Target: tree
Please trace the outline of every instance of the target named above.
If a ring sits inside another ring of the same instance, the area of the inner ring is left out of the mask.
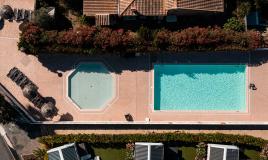
[[[7,103],[2,95],[0,95],[0,123],[4,124],[8,123],[12,121],[14,121],[14,117],[12,116],[14,112],[10,105]]]
[[[244,23],[239,20],[235,17],[231,17],[231,18],[227,20],[227,21],[224,25],[224,29],[229,30],[231,30],[240,32],[245,30],[245,26]]]
[[[47,29],[52,29],[54,27],[55,19],[54,17],[48,14],[48,12],[49,12],[47,8],[42,7],[42,8],[39,9],[35,11],[34,18],[33,17],[33,22],[35,23],[42,28]]]
[[[33,154],[36,160],[48,160],[47,150],[45,149],[38,148],[34,150],[33,149]]]
[[[248,2],[243,2],[239,4],[237,8],[233,13],[240,21],[243,21],[244,17],[248,15],[251,9],[251,4]]]

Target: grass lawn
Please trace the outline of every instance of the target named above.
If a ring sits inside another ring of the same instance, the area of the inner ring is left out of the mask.
[[[167,147],[166,145],[165,150],[165,151],[164,155],[165,159],[170,160],[194,160],[196,155],[196,148],[192,146],[181,146],[177,147],[173,146]]]
[[[179,146],[178,151],[181,152],[181,156],[182,160],[193,160],[195,159],[196,151],[195,147],[188,147],[182,146],[184,147],[180,147]]]
[[[259,157],[260,152],[252,149],[245,149],[241,156],[242,157],[246,158],[247,159],[257,160],[261,157]]]
[[[126,149],[124,148],[93,148],[93,149],[95,153],[95,155],[100,156],[101,159],[104,160],[125,160],[126,154]]]

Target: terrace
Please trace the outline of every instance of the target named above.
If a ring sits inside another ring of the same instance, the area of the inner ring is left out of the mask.
[[[44,96],[50,96],[54,98],[60,115],[70,114],[69,121],[78,121],[86,123],[94,123],[98,122],[105,123],[122,123],[126,122],[124,115],[129,112],[136,123],[146,123],[145,118],[150,118],[151,123],[248,123],[265,123],[268,121],[266,114],[268,110],[265,106],[268,102],[266,98],[268,95],[267,83],[266,78],[268,78],[268,65],[264,64],[255,66],[250,65],[248,74],[250,82],[254,82],[258,89],[256,91],[248,90],[249,96],[249,111],[245,113],[230,112],[232,113],[218,112],[176,112],[172,111],[168,112],[156,112],[150,107],[151,97],[150,85],[152,78],[151,65],[157,61],[168,63],[184,63],[187,61],[194,63],[205,63],[212,61],[216,63],[249,63],[249,57],[245,54],[232,54],[224,59],[220,53],[214,56],[195,54],[190,55],[188,54],[177,56],[142,56],[128,59],[113,57],[102,57],[101,59],[114,68],[114,72],[118,78],[118,97],[116,101],[112,103],[109,107],[102,111],[81,111],[65,96],[67,92],[66,83],[66,78],[72,71],[77,63],[83,61],[90,61],[99,60],[100,57],[93,58],[78,56],[56,55],[40,55],[39,59],[33,56],[27,55],[18,51],[16,47],[5,47],[8,46],[16,46],[16,40],[11,39],[1,38],[0,48],[8,48],[4,51],[1,51],[1,61],[0,65],[1,71],[1,82],[28,110],[32,105],[23,95],[20,88],[15,85],[6,75],[11,68],[15,66],[25,73],[39,88],[39,92]],[[255,54],[262,54],[260,53],[252,53],[251,61],[255,59]],[[58,77],[58,72],[63,73],[62,77]],[[59,121],[56,116],[53,121]],[[5,63],[6,59],[9,59],[9,63]],[[208,61],[206,57],[210,58]]]

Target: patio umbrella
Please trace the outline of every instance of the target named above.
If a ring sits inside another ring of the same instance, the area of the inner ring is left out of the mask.
[[[41,108],[41,114],[45,117],[51,117],[55,114],[56,110],[55,105],[51,102],[46,102],[48,103],[44,103],[44,104]]]
[[[1,17],[5,19],[11,19],[13,17],[14,13],[12,9],[9,5],[4,5],[0,7],[0,17]]]
[[[24,86],[23,90],[23,94],[26,98],[30,99],[35,97],[37,92],[37,88],[34,86],[30,84],[29,84],[25,86]]]

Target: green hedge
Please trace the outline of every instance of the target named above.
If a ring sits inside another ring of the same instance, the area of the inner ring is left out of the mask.
[[[174,133],[161,133],[139,134],[122,134],[118,135],[104,134],[94,135],[96,134],[82,134],[72,135],[74,134],[66,135],[57,135],[40,137],[39,142],[45,145],[49,148],[67,143],[76,142],[85,142],[97,145],[102,144],[107,146],[117,144],[125,144],[131,142],[157,142],[170,143],[174,142],[187,143],[197,143],[202,142],[213,143],[234,144],[240,146],[246,146],[262,148],[266,143],[264,139],[246,135],[237,135],[229,134],[213,133],[207,134],[201,133],[195,134],[180,132]]]

